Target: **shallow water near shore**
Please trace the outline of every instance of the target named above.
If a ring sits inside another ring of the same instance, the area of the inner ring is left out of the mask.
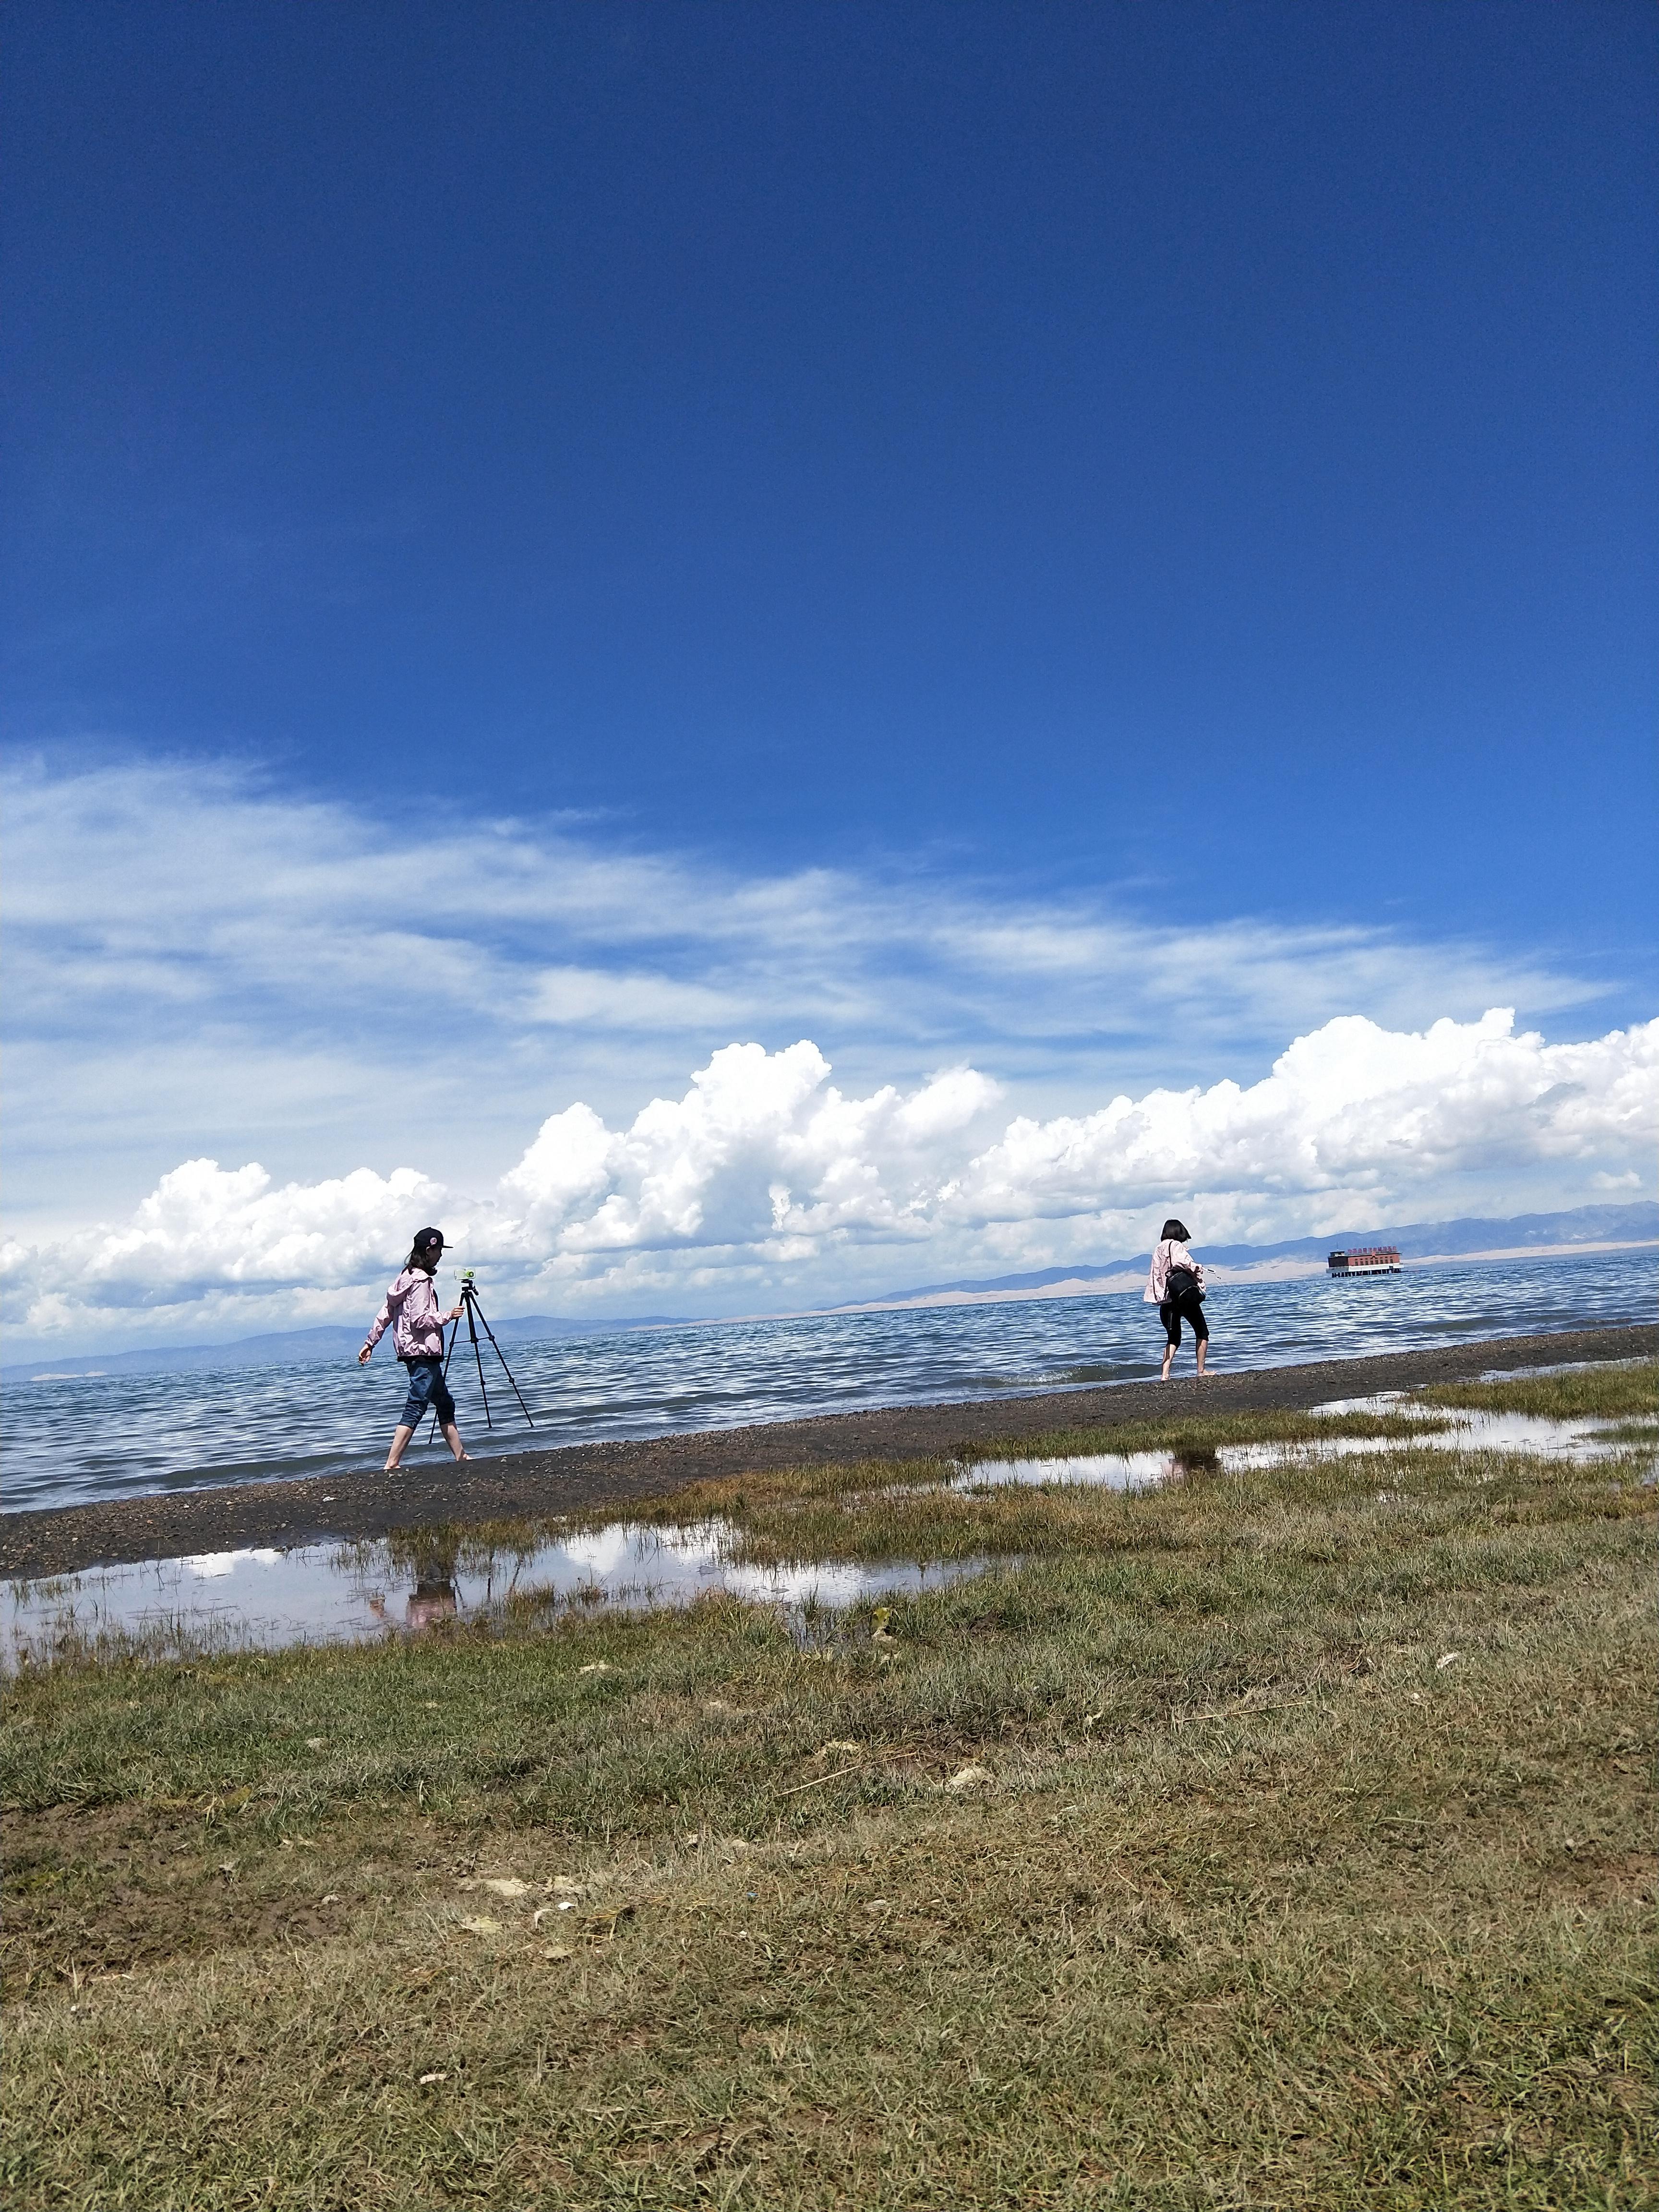
[[[1059,1458],[986,1459],[963,1464],[960,1471],[965,1487],[980,1490],[1010,1484],[1039,1486],[1054,1482],[1078,1482],[1131,1491],[1198,1474],[1228,1474],[1425,1448],[1457,1453],[1520,1452],[1586,1463],[1627,1451],[1632,1424],[1592,1419],[1569,1420],[1511,1413],[1454,1412],[1423,1404],[1403,1393],[1391,1392],[1361,1399],[1334,1401],[1313,1409],[1316,1414],[1372,1413],[1413,1419],[1423,1425],[1413,1436],[1335,1436],[1302,1442],[1223,1444],[1206,1451],[1080,1455]],[[1659,1450],[1659,1421],[1642,1424]]]
[[[279,1551],[263,1547],[133,1564],[6,1587],[0,1633],[0,1665],[9,1670],[66,1656],[131,1650],[155,1657],[308,1643],[368,1642],[433,1632],[451,1625],[541,1619],[604,1608],[635,1612],[686,1607],[716,1591],[779,1608],[800,1633],[823,1612],[836,1613],[872,1598],[937,1588],[985,1570],[987,1560],[754,1566],[732,1557],[733,1530],[720,1521],[710,1521],[669,1530],[623,1522],[523,1549],[457,1547],[448,1558],[429,1545],[416,1560],[385,1541]]]
[[[677,1327],[505,1346],[536,1424],[527,1426],[499,1373],[485,1370],[496,1427],[485,1426],[477,1376],[458,1361],[451,1374],[464,1433],[475,1456],[582,1443],[632,1440],[874,1407],[963,1401],[1153,1378],[1163,1340],[1155,1314],[1133,1292],[1006,1304]],[[401,1400],[403,1377],[382,1354],[365,1370],[350,1360],[246,1367],[228,1346],[223,1367],[168,1375],[49,1376],[7,1386],[3,1455],[8,1509],[28,1510],[209,1485],[340,1474],[379,1465]],[[1534,1333],[1651,1321],[1659,1283],[1659,1254],[1643,1251],[1416,1268],[1392,1279],[1217,1285],[1207,1303],[1216,1370],[1279,1366]],[[420,1443],[408,1458],[447,1463],[443,1447]],[[1191,1375],[1190,1343],[1180,1353],[1177,1374]]]
[[[428,1633],[449,1625],[556,1619],[561,1612],[681,1608],[716,1590],[780,1609],[794,1632],[805,1634],[817,1618],[881,1596],[945,1586],[987,1570],[988,1559],[753,1564],[738,1558],[739,1533],[730,1522],[714,1517],[671,1529],[622,1521],[520,1547],[434,1535],[302,1547],[240,1549],[113,1566],[71,1576],[6,1582],[0,1624],[0,1667],[51,1664],[56,1657],[131,1650],[154,1656],[307,1643],[361,1642]],[[1212,1449],[980,1460],[951,1465],[940,1486],[970,1494],[1010,1486],[1087,1486],[1127,1492],[1185,1480],[1422,1448],[1459,1453],[1523,1453],[1584,1463],[1630,1450],[1633,1426],[1659,1448],[1659,1424],[1444,1410],[1391,1393],[1317,1407],[1318,1413],[1371,1413],[1414,1418],[1423,1425],[1411,1437],[1334,1436],[1303,1442],[1225,1444]]]

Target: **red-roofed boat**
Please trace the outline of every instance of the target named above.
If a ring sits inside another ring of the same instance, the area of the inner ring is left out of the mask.
[[[1403,1268],[1399,1249],[1390,1245],[1366,1248],[1333,1250],[1328,1256],[1328,1273],[1332,1277],[1367,1276],[1401,1273]]]

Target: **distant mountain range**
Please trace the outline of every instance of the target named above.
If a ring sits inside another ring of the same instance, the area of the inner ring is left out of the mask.
[[[148,1347],[127,1352],[62,1358],[48,1352],[27,1363],[0,1366],[0,1382],[82,1375],[198,1370],[307,1362],[355,1356],[363,1342],[364,1329],[343,1325],[326,1325],[208,1345]],[[672,1324],[678,1317],[658,1316],[615,1320],[577,1320],[550,1316],[526,1316],[490,1322],[497,1337],[503,1344],[618,1332]]]
[[[1578,1245],[1659,1243],[1659,1202],[1644,1201],[1498,1219],[1475,1218],[1360,1230],[1267,1245],[1218,1246],[1198,1240],[1200,1256],[1219,1267],[1240,1267],[1279,1260],[1322,1261],[1328,1250],[1347,1244],[1395,1243],[1407,1258]],[[158,1346],[118,1352],[67,1357],[45,1353],[31,1361],[0,1366],[0,1382],[81,1375],[235,1369],[350,1357],[362,1346],[362,1330],[335,1324],[210,1345]],[[1037,1291],[1061,1282],[1088,1282],[1146,1268],[1150,1255],[1143,1252],[1106,1261],[1053,1267],[1033,1273],[936,1283],[855,1302],[858,1308],[906,1303],[965,1293]],[[503,1344],[675,1326],[684,1316],[646,1316],[599,1321],[532,1314],[491,1322]]]
[[[1199,1238],[1194,1241],[1201,1258],[1218,1266],[1241,1266],[1280,1259],[1323,1261],[1329,1251],[1350,1245],[1395,1243],[1406,1259],[1580,1244],[1659,1242],[1659,1202],[1643,1201],[1497,1219],[1474,1218],[1346,1231],[1265,1245],[1217,1245]],[[951,1294],[1039,1290],[1060,1282],[1091,1281],[1148,1267],[1149,1249],[1103,1262],[1062,1267],[989,1279],[965,1279],[887,1292],[865,1304],[896,1304]]]

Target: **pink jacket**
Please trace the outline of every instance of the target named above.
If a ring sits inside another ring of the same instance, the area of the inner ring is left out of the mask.
[[[392,1284],[366,1339],[366,1348],[372,1351],[391,1322],[396,1355],[399,1360],[443,1356],[445,1340],[434,1279],[421,1268],[405,1268]]]
[[[1165,1297],[1169,1274],[1172,1267],[1188,1268],[1195,1274],[1201,1287],[1204,1279],[1203,1267],[1194,1260],[1187,1245],[1176,1240],[1161,1240],[1153,1249],[1147,1286],[1143,1294],[1143,1303],[1161,1304]]]

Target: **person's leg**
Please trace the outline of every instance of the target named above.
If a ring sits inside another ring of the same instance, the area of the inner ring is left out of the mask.
[[[438,1416],[442,1432],[455,1460],[459,1461],[469,1458],[457,1425],[455,1403],[440,1370],[435,1373],[431,1395],[433,1406]]]
[[[1182,1339],[1179,1305],[1173,1301],[1159,1309],[1166,1328],[1166,1346],[1163,1358],[1161,1381],[1167,1382],[1170,1378],[1172,1360]]]
[[[1194,1330],[1198,1380],[1204,1379],[1209,1332],[1202,1304],[1194,1291],[1190,1296],[1189,1318]]]
[[[395,1471],[407,1446],[428,1410],[434,1382],[441,1388],[441,1377],[437,1361],[410,1360],[407,1368],[409,1384],[405,1401],[383,1471]]]

